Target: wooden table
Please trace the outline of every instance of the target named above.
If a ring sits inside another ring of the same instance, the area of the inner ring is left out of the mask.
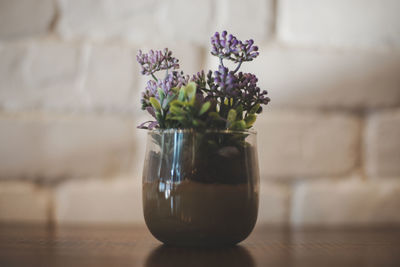
[[[373,228],[335,229],[326,230],[320,229],[305,229],[299,230],[281,229],[259,225],[248,239],[237,246],[228,248],[210,249],[180,248],[163,246],[153,238],[144,226],[124,226],[115,227],[97,226],[75,227],[47,227],[35,225],[0,225],[0,266],[4,267],[13,266],[72,266],[76,267],[85,266],[187,266],[289,266],[400,266],[400,228]]]

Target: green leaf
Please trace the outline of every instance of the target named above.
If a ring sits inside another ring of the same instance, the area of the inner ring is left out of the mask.
[[[241,104],[236,108],[237,116],[237,118],[238,116],[241,120],[243,116],[243,105]]]
[[[168,95],[164,102],[162,103],[162,107],[165,111],[166,110],[171,101],[177,96],[174,94],[170,94],[172,95]]]
[[[205,123],[201,120],[199,120],[195,119],[194,121],[193,119],[193,125],[196,126],[204,127],[205,125]]]
[[[260,104],[256,104],[254,107],[252,107],[249,113],[254,114],[259,110],[260,106]]]
[[[175,106],[171,106],[170,108],[170,112],[175,115],[179,115],[184,113],[184,111],[179,107]]]
[[[245,130],[246,128],[246,124],[244,120],[239,120],[241,121],[235,121],[229,128],[233,130]]]
[[[236,108],[237,113],[242,113],[243,111],[243,105],[241,104],[237,106],[239,107]]]
[[[176,94],[171,94],[167,96],[167,101],[170,102],[176,97]]]
[[[155,113],[157,121],[160,122],[161,122],[163,118],[162,117],[161,113],[159,112],[157,112]]]
[[[216,119],[220,119],[220,117],[219,113],[218,113],[214,111],[215,112],[211,112],[208,114],[210,118],[211,117]]]
[[[228,113],[227,119],[228,123],[233,123],[235,121],[237,114],[237,113],[234,109],[230,109]]]
[[[170,116],[167,116],[168,119],[178,121],[182,121],[186,118],[184,116],[174,115],[167,114]]]
[[[158,94],[159,94],[160,102],[164,102],[163,101],[165,97],[165,93],[164,92],[161,88],[157,88]]]
[[[172,90],[171,91],[175,94],[179,94],[180,88],[178,87],[174,87],[170,89]]]
[[[185,88],[187,97],[188,97],[189,101],[194,101],[195,96],[196,92],[196,84],[195,82],[191,82],[187,84]]]
[[[151,104],[155,110],[161,112],[161,106],[157,99],[153,97],[149,97],[151,98],[149,100]]]
[[[247,128],[249,128],[253,125],[256,120],[256,115],[252,114],[248,114],[248,115],[244,120],[246,123]]]
[[[170,106],[175,106],[180,107],[184,106],[184,102],[180,101],[181,100],[173,100],[172,102],[171,100]]]
[[[199,116],[203,115],[204,113],[208,111],[211,105],[211,103],[209,102],[207,102],[203,104],[199,112]]]
[[[186,96],[186,92],[185,87],[182,86],[179,91],[178,100],[183,101],[184,101]]]

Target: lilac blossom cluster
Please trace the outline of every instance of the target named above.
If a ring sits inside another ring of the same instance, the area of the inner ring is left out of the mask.
[[[140,49],[136,59],[141,66],[142,69],[141,72],[144,75],[152,75],[156,72],[161,70],[176,69],[180,68],[178,62],[180,61],[172,56],[172,52],[166,48],[162,51],[160,50],[156,51],[150,50],[149,53],[143,53]]]
[[[180,87],[187,84],[189,80],[189,76],[183,74],[183,72],[174,71],[172,73],[168,73],[164,79],[149,80],[146,85],[145,90],[142,94],[141,105],[142,103],[142,109],[146,109],[147,107],[151,107],[150,100],[151,97],[155,97],[159,101],[158,87],[163,91],[165,95],[171,95],[172,93],[171,89],[175,87]]]
[[[215,89],[219,88],[220,91],[225,95],[229,97],[235,97],[239,95],[240,88],[238,86],[238,80],[236,75],[231,71],[227,68],[221,65],[219,65],[219,70],[214,72],[214,83],[215,85],[213,89]]]
[[[169,96],[173,94],[172,88],[179,87],[187,84],[189,80],[189,76],[180,71],[175,71],[179,68],[178,59],[172,57],[172,52],[165,48],[163,51],[159,50],[158,51],[150,50],[149,53],[143,53],[140,49],[136,59],[142,68],[141,73],[144,75],[151,75],[153,79],[148,81],[147,83],[141,99],[142,109],[146,111],[158,121],[146,121],[137,127],[141,128],[151,129],[159,126],[159,123],[156,112],[150,101],[151,98],[155,98],[157,101],[162,102],[159,93],[160,89],[165,96]],[[157,78],[155,73],[164,70],[165,70],[165,74],[164,78]]]
[[[258,79],[254,74],[248,73],[237,72],[244,61],[251,61],[259,55],[258,47],[254,45],[254,40],[248,40],[244,42],[239,40],[234,36],[224,31],[220,35],[217,31],[211,39],[211,43],[212,47],[211,54],[218,57],[220,60],[220,64],[217,71],[209,72],[206,79],[204,72],[199,73],[191,79],[196,82],[199,87],[204,88],[208,85],[209,87],[209,91],[207,91],[208,98],[225,98],[223,97],[233,98],[237,104],[242,104],[245,109],[250,109],[257,104],[262,104],[266,105],[271,100],[267,96],[267,90],[262,91],[257,85]],[[233,71],[224,66],[223,61],[225,60],[229,60],[239,64]]]
[[[231,60],[236,63],[244,62],[247,61],[251,61],[259,55],[258,47],[254,45],[254,41],[251,39],[243,42],[239,40],[231,34],[228,35],[226,31],[221,32],[223,33],[216,32],[212,38],[211,36],[211,46],[212,44],[211,53],[212,55]]]
[[[257,86],[258,78],[253,74],[249,73],[245,73],[239,72],[238,75],[237,85],[241,92],[241,98],[245,109],[253,107],[255,103],[266,105],[269,103],[270,99],[267,95],[268,94],[266,90],[262,90]],[[261,112],[261,108],[258,113]]]
[[[242,104],[245,110],[250,110],[255,104],[262,104],[267,105],[271,99],[266,95],[268,94],[266,90],[262,90],[257,86],[258,78],[253,74],[240,72],[236,74],[227,68],[220,65],[218,70],[213,73],[210,71],[206,77],[203,71],[198,73],[191,78],[201,88],[205,88],[207,84],[210,89],[207,93],[208,99],[226,97],[236,99],[238,104]]]

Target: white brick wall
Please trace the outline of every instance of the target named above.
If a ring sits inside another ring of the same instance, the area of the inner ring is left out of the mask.
[[[26,67],[24,75],[21,79],[25,81],[24,87],[14,88],[20,92],[20,96],[15,100],[16,102],[22,100],[27,102],[20,102],[20,107],[44,107],[53,108],[71,106],[80,101],[80,93],[77,87],[79,73],[80,53],[80,48],[75,45],[57,42],[48,42],[44,43],[35,43],[29,46],[29,51],[26,59]]]
[[[367,120],[366,131],[366,135],[364,140],[366,164],[368,174],[372,177],[400,177],[400,109],[391,111],[379,112],[375,113]]]
[[[205,38],[207,38],[207,43],[212,27],[211,13],[213,6],[213,0],[198,1],[192,0],[187,1],[175,0],[162,1],[158,0],[115,1],[111,0],[84,0],[79,2],[67,0],[58,0],[61,12],[61,16],[57,28],[60,35],[65,38],[70,39],[77,39],[88,38],[99,41],[103,40],[112,39],[126,40],[132,42],[150,42],[160,37],[166,40],[181,40],[192,41],[198,43],[205,43]]]
[[[313,183],[305,182],[295,187],[292,199],[292,209],[290,221],[292,225],[299,226],[313,226],[318,225],[331,226],[338,225],[381,224],[395,224],[400,222],[400,213],[398,212],[400,204],[400,181],[396,179],[381,181],[366,181],[356,176],[337,181],[330,179]]]
[[[87,38],[95,40],[118,39],[123,39],[133,41],[147,41],[151,40],[153,36],[159,33],[156,21],[157,17],[154,7],[159,5],[160,1],[156,0],[117,1],[109,0],[85,0],[81,1],[57,0],[60,10],[60,18],[57,24],[57,31],[63,38],[70,39],[80,39]]]
[[[83,182],[77,181],[68,182],[59,187],[55,193],[55,219],[57,223],[62,224],[66,223],[70,224],[91,223],[104,223],[113,224],[120,223],[124,224],[131,223],[144,223],[142,212],[141,180],[130,177],[120,177],[113,180],[107,180],[91,179]]]
[[[277,183],[273,183],[265,181],[262,181],[260,185],[260,203],[258,215],[258,222],[276,225],[284,225],[288,224],[289,216],[290,195],[290,191],[288,187],[284,185]]]
[[[7,44],[0,51],[0,74],[3,78],[0,82],[1,87],[5,89],[0,91],[0,105],[7,110],[14,111],[28,109],[57,110],[90,110],[94,109],[105,110],[137,110],[139,103],[133,98],[135,89],[137,68],[134,62],[135,58],[131,47],[122,45],[94,45],[58,42],[51,41],[22,44]]]
[[[258,74],[260,87],[268,90],[272,101],[257,121],[261,176],[261,187],[259,223],[332,226],[355,224],[400,224],[398,213],[400,165],[400,23],[399,16],[400,2],[396,0],[345,1],[309,0],[205,0],[119,0],[2,0],[0,4],[0,221],[26,221],[68,223],[142,223],[140,183],[145,150],[146,131],[134,129],[139,122],[149,119],[140,108],[139,97],[147,77],[140,76],[135,56],[138,50],[170,48],[181,61],[182,70],[191,75],[203,68],[217,69],[218,62],[209,53],[211,34],[225,29],[242,39],[253,38],[260,47],[260,57],[243,66],[243,70]]]
[[[278,35],[283,41],[295,44],[324,46],[328,45],[348,47],[400,47],[400,22],[398,18],[398,11],[400,8],[400,2],[396,0],[353,0],[349,1],[345,0],[280,0],[278,3]]]
[[[25,100],[25,97],[29,98],[26,94],[22,93],[20,88],[25,88],[25,82],[23,78],[24,75],[27,71],[26,59],[28,52],[27,46],[17,44],[13,46],[6,46],[0,47],[0,74],[2,78],[0,80],[0,104],[2,108],[7,108],[12,109],[19,106],[21,102],[29,102],[29,100]]]
[[[47,42],[22,45],[7,44],[0,52],[0,75],[2,76],[0,98],[0,102],[3,107],[10,110],[27,109],[31,109],[41,107],[62,107],[74,105],[79,101],[79,93],[77,89],[78,68],[79,60],[79,48],[71,45],[57,42]]]
[[[87,94],[87,100],[93,107],[109,109],[111,108],[136,110],[140,107],[140,103],[135,99],[133,99],[134,91],[134,78],[133,74],[138,71],[134,62],[134,56],[131,49],[122,46],[101,46],[97,45],[89,48],[90,53],[87,65],[87,72],[83,82],[83,92]]]
[[[50,25],[55,15],[55,6],[53,0],[2,0],[0,3],[0,39],[10,40],[20,38],[45,35],[49,29],[51,25]]]
[[[135,141],[132,121],[128,118],[119,118],[108,116],[71,115],[65,116],[54,116],[39,114],[4,115],[0,117],[0,174],[0,179],[16,179],[21,178],[45,181],[52,181],[67,178],[83,177],[92,175],[107,176],[117,173],[126,173],[130,171],[134,154],[134,147]]]
[[[270,37],[273,31],[274,15],[274,1],[270,0],[247,0],[245,6],[241,0],[219,0],[217,3],[217,10],[218,14],[217,19],[217,26],[215,30],[221,31],[225,29],[226,30],[233,33],[243,39],[253,39],[258,43],[263,41]]]
[[[212,30],[214,26],[213,18],[211,17],[213,8],[214,0],[204,0],[200,1],[194,0],[188,0],[184,1],[180,0],[169,0],[167,1],[162,1],[160,4],[159,14],[157,14],[157,18],[159,25],[161,36],[168,40],[179,41],[190,41],[201,44],[208,44],[210,36],[213,32]]]
[[[261,172],[262,176],[273,178],[297,178],[318,176],[325,175],[341,175],[352,170],[355,166],[358,159],[358,154],[357,152],[359,144],[360,126],[357,118],[349,116],[329,113],[325,114],[319,114],[311,112],[275,111],[267,111],[262,118],[260,117],[256,123],[258,131],[259,157]]]
[[[39,188],[28,182],[10,181],[5,182],[0,180],[0,221],[12,222],[17,221],[22,221],[38,223],[48,223],[50,218],[50,213],[51,193],[47,189]]]
[[[355,50],[335,50],[327,48],[322,49],[294,47],[284,47],[277,45],[268,45],[260,48],[260,56],[252,62],[244,65],[244,69],[258,74],[261,87],[270,91],[272,101],[270,105],[293,108],[347,108],[354,109],[393,106],[400,105],[400,52],[370,52]]]

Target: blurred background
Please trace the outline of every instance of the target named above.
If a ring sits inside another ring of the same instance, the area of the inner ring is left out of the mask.
[[[217,69],[216,63],[209,53],[209,40],[215,31],[227,30],[241,39],[253,38],[260,49],[260,56],[254,61],[245,65],[243,69],[258,74],[261,89],[267,89],[272,100],[257,121],[261,178],[261,197],[259,223],[298,226],[322,226],[400,224],[400,1],[395,0],[173,0],[0,0],[0,222],[81,223],[143,223],[141,195],[141,174],[144,157],[146,131],[136,129],[136,125],[148,118],[140,108],[139,98],[146,79],[140,76],[135,57],[138,50],[169,47],[180,60],[182,69],[190,75],[204,68]]]

